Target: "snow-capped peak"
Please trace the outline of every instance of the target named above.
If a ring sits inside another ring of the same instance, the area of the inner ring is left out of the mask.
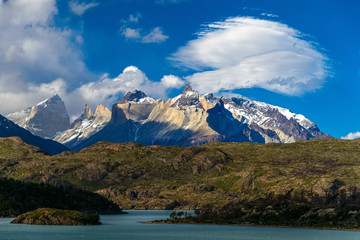
[[[193,90],[189,84],[186,84],[186,85],[182,93],[182,94],[179,95],[171,100],[172,106],[174,106],[174,104],[177,108],[186,107],[184,106],[191,107],[196,107],[200,102],[199,98],[200,96],[198,92]]]
[[[40,107],[44,107],[44,108],[48,106],[55,105],[59,104],[63,102],[59,95],[57,94],[56,94],[51,97],[42,101],[35,105],[36,106]]]
[[[147,96],[144,92],[137,90],[136,90],[132,92],[129,91],[118,103],[144,103],[149,102],[147,103],[152,103],[156,100],[153,98],[147,97]]]

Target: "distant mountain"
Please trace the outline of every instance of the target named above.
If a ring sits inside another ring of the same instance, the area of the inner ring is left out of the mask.
[[[262,102],[254,101],[242,96],[223,99],[225,104],[224,107],[232,113],[234,118],[250,125],[264,137],[266,142],[276,142],[289,143],[302,140],[308,140],[314,138],[328,138],[332,136],[322,133],[314,122],[311,121],[302,115],[293,113],[288,109],[283,108]],[[219,101],[219,98],[214,97],[211,93],[204,96],[207,100],[213,104]]]
[[[212,141],[235,142],[247,142],[266,143],[270,142],[287,143],[315,138],[327,138],[331,136],[321,132],[315,123],[306,118],[302,115],[293,113],[287,109],[256,101],[241,96],[234,98],[216,98],[211,93],[202,96],[187,84],[182,94],[166,102],[147,97],[145,93],[139,91],[129,92],[112,107],[112,116],[110,122],[101,130],[75,146],[67,145],[73,149],[78,150],[100,141],[121,142],[136,142],[146,145],[173,145],[186,146],[203,144]]]
[[[20,126],[28,130],[35,135],[48,139],[52,139],[58,135],[63,131],[70,127],[70,123],[68,114],[64,103],[58,94],[39,103],[32,107],[27,108],[19,112],[12,113],[6,116],[10,120],[14,122]]]
[[[9,120],[4,117],[0,114],[0,137],[18,137],[20,138],[27,143],[34,146],[38,147],[44,151],[52,155],[54,155],[65,151],[69,151],[69,149],[61,144],[57,142],[51,140],[47,140],[42,138],[38,136],[34,136],[33,134]]]
[[[86,139],[90,137],[101,130],[107,125],[111,118],[111,111],[107,108],[101,105],[96,108],[95,113],[86,105],[85,105],[83,114],[71,124],[70,128],[63,132],[58,136],[53,139],[69,147],[73,148],[82,143]]]

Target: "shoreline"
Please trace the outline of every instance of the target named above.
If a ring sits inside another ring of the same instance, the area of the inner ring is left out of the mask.
[[[147,224],[182,224],[201,225],[209,225],[228,226],[233,226],[252,227],[257,227],[276,228],[283,228],[302,229],[306,229],[323,230],[342,231],[360,232],[360,229],[350,229],[334,228],[318,227],[294,226],[289,226],[269,225],[249,224],[226,224],[208,223],[204,223],[184,222],[179,223],[175,222],[165,222],[165,220],[155,220],[153,221],[148,221],[140,222],[138,223]]]

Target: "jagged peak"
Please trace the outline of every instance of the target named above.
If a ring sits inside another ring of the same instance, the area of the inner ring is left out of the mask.
[[[87,118],[87,119],[91,118],[94,114],[92,110],[89,108],[87,104],[85,104],[84,109],[83,118]]]
[[[224,107],[224,101],[223,97],[221,97],[216,105],[218,105],[222,107]]]
[[[135,90],[132,92],[129,91],[118,103],[136,102],[140,101],[139,100],[147,97],[147,95],[143,92],[139,90]]]
[[[111,114],[111,111],[106,107],[100,104],[101,105],[98,105],[95,111],[95,115],[98,115]]]
[[[216,103],[214,107],[214,109],[218,110],[216,111],[220,111],[222,112],[226,109],[225,106],[224,100],[225,100],[222,96]]]
[[[185,92],[193,91],[192,87],[188,84],[186,84],[184,89],[182,93],[183,94],[187,93]]]

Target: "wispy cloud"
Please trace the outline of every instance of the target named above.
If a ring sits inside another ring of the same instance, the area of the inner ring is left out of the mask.
[[[142,16],[141,13],[137,12],[137,13],[133,15],[133,14],[130,15],[128,21],[134,23],[140,22],[139,21]]]
[[[181,3],[189,0],[155,0],[155,3],[158,4],[164,4],[168,3],[173,4]]]
[[[129,39],[140,39],[141,37],[140,33],[140,29],[126,28],[120,33],[126,38]]]
[[[99,5],[99,3],[95,2],[88,3],[84,2],[80,2],[77,0],[73,0],[69,2],[69,6],[71,11],[75,14],[81,16],[89,9],[95,7]]]
[[[121,20],[122,24],[120,31],[121,35],[130,40],[134,40],[141,43],[161,43],[165,41],[170,37],[166,35],[165,35],[162,30],[160,26],[154,28],[148,32],[144,31],[142,28],[138,28],[137,25],[142,16],[140,13],[135,13],[137,14],[132,14],[126,19]]]
[[[353,132],[355,133],[350,133],[346,136],[340,138],[343,139],[350,140],[360,138],[360,132]]]
[[[160,27],[155,27],[151,32],[146,35],[142,37],[142,42],[145,43],[160,43],[166,41],[169,37],[163,34],[163,33]]]
[[[138,12],[134,14],[130,14],[128,18],[127,19],[123,19],[121,20],[122,26],[126,26],[125,27],[130,25],[138,23],[142,17],[142,14],[139,12]]]
[[[275,14],[266,13],[262,13],[259,15],[263,16],[275,18],[278,18],[279,16]]]
[[[260,87],[268,90],[289,95],[298,95],[321,88],[325,79],[328,75],[327,57],[321,52],[309,41],[304,40],[304,34],[284,24],[278,22],[247,17],[237,17],[206,25],[195,40],[190,41],[184,46],[178,49],[170,58],[175,64],[198,71],[196,73],[186,78],[193,86],[201,92],[229,90],[244,88]]]

